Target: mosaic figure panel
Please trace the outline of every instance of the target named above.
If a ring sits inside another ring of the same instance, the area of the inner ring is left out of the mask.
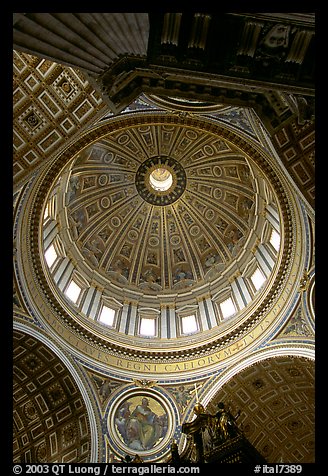
[[[139,395],[126,398],[119,406],[115,413],[114,419],[116,432],[119,438],[125,446],[134,451],[145,451],[150,450],[159,445],[168,432],[168,416],[166,411],[160,402],[154,398],[141,394],[137,394]]]

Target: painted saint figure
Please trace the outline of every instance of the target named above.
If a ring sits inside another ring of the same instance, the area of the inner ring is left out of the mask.
[[[139,438],[143,449],[150,449],[161,435],[161,427],[159,419],[157,415],[150,409],[149,404],[149,400],[145,397],[144,397],[141,404],[136,406],[130,417],[130,424],[132,424],[138,428]]]
[[[158,415],[149,407],[149,398],[143,397],[140,404],[136,405],[132,412],[129,408],[132,402],[124,402],[118,410],[115,421],[119,432],[129,448],[139,451],[143,451],[151,449],[158,442],[160,438],[164,436],[167,430],[166,415]]]

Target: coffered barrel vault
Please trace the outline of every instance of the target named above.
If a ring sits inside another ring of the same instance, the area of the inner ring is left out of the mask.
[[[85,392],[81,392],[76,380],[60,358],[52,351],[48,344],[20,330],[15,330],[13,334],[14,344],[13,349],[15,360],[13,371],[14,390],[13,394],[14,404],[13,455],[14,459],[22,457],[26,462],[55,463],[59,458],[63,462],[68,462],[74,460],[83,463],[89,463],[98,451],[92,433],[93,422],[94,416],[90,418],[89,409],[84,399]]]

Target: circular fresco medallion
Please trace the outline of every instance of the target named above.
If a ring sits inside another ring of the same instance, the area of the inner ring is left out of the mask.
[[[165,446],[172,436],[172,416],[169,408],[161,396],[144,392],[132,392],[122,398],[113,406],[113,410],[109,420],[111,432],[118,446],[125,452],[135,452],[139,454],[145,453],[149,454],[158,452]]]

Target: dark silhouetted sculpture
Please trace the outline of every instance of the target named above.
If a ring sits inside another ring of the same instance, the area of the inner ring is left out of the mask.
[[[206,412],[202,404],[198,402],[194,407],[194,411],[196,418],[191,422],[182,423],[182,432],[187,435],[187,444],[183,454],[179,455],[179,461],[183,463],[206,463],[210,462],[225,463],[235,463],[239,462],[256,463],[265,463],[265,460],[249,442],[238,427],[236,421],[240,414],[240,410],[235,417],[225,406],[223,402],[219,402],[217,411],[214,415]],[[177,458],[176,452],[178,448],[175,448],[175,458]]]

